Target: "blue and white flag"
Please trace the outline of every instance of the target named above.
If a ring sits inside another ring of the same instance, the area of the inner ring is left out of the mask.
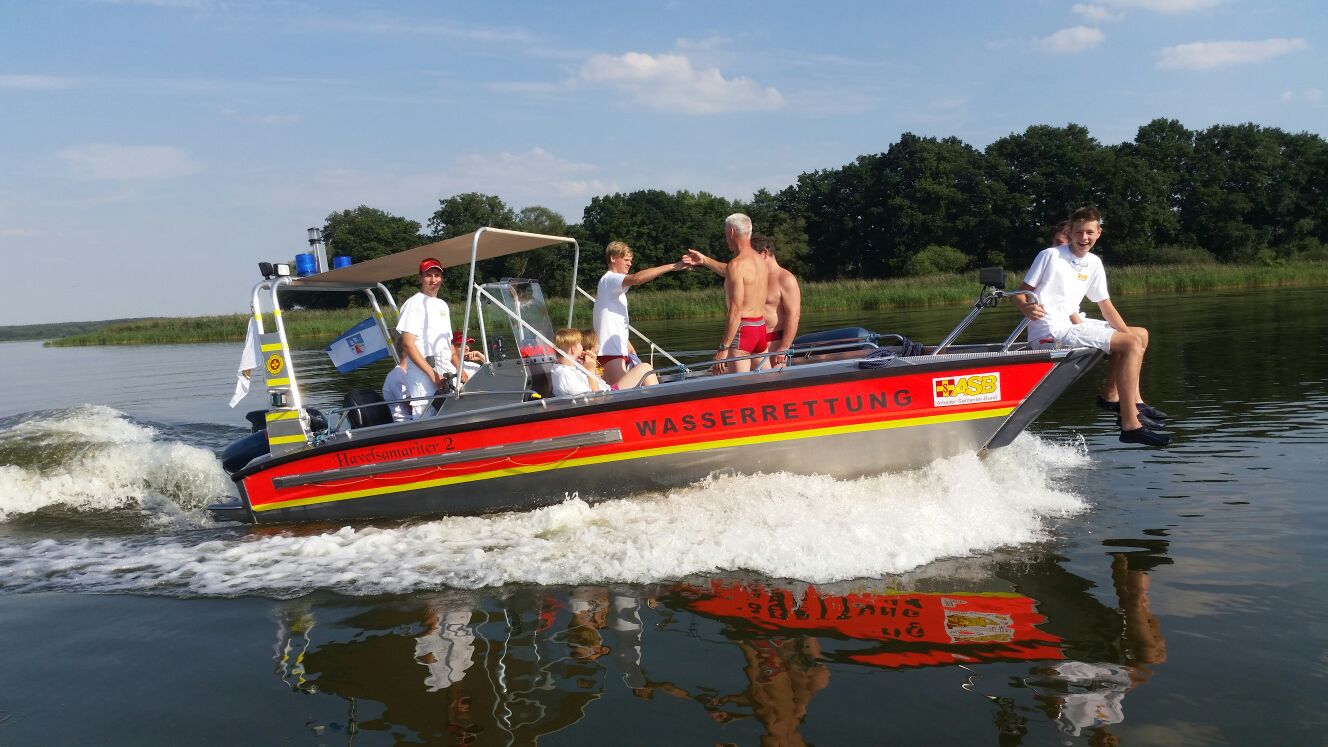
[[[368,318],[352,327],[331,343],[325,350],[339,373],[345,373],[386,358],[389,354],[387,341],[373,318]]]

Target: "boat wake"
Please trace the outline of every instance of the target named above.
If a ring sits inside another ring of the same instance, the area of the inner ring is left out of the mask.
[[[136,512],[143,526],[163,530],[214,525],[201,508],[208,502],[234,490],[211,451],[171,440],[162,440],[155,428],[131,422],[122,412],[101,405],[84,405],[63,410],[32,413],[0,420],[0,523],[35,517],[94,520],[109,513]]]
[[[180,596],[298,596],[320,588],[358,596],[450,588],[468,589],[517,583],[560,584],[662,581],[713,572],[747,570],[771,577],[821,583],[898,574],[942,558],[963,557],[1048,538],[1057,520],[1085,509],[1085,501],[1060,487],[1059,473],[1089,463],[1081,444],[1052,444],[1027,434],[982,460],[969,454],[941,460],[917,470],[854,480],[774,474],[751,477],[715,477],[698,485],[663,493],[641,495],[590,505],[574,495],[559,505],[531,512],[378,525],[287,529],[225,527],[172,534],[0,542],[0,592],[68,591],[141,593]],[[105,495],[112,484],[123,486],[130,502],[156,491],[188,495],[184,502],[200,501],[212,491],[210,470],[157,467],[179,453],[187,465],[199,457],[184,447],[121,439],[112,451],[137,454],[135,470],[169,474],[166,478],[98,476],[101,487],[87,494]]]

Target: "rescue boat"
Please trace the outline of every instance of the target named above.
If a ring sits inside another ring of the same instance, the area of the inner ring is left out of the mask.
[[[785,364],[745,373],[712,373],[709,359],[691,363],[642,337],[637,347],[654,358],[661,384],[566,397],[552,396],[550,373],[559,353],[541,287],[531,279],[476,282],[476,263],[508,254],[562,245],[573,251],[568,327],[578,295],[579,245],[571,238],[483,228],[475,232],[361,263],[294,278],[266,267],[250,301],[269,407],[250,414],[254,433],[230,446],[222,457],[239,495],[208,507],[220,519],[255,523],[329,521],[528,510],[576,497],[593,501],[690,484],[720,472],[818,474],[848,478],[918,467],[942,457],[1005,447],[1104,355],[1094,348],[1030,349],[1018,341],[1023,319],[1004,341],[970,344],[955,342],[972,321],[1005,298],[1005,273],[997,267],[981,271],[979,297],[967,315],[939,344],[923,346],[903,336],[853,328],[800,336]],[[469,267],[461,335],[477,338],[488,359],[460,390],[438,395],[424,418],[394,423],[377,392],[351,392],[343,408],[322,414],[305,407],[284,324],[280,294],[298,291],[361,293],[367,297],[378,333],[389,340],[397,305],[384,283],[414,275],[421,260],[430,256],[446,267]]]

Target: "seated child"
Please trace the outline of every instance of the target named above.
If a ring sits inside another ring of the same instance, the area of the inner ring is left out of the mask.
[[[468,346],[475,342],[474,338],[467,338],[465,342],[467,346],[464,350],[458,351],[458,356],[462,363],[462,367],[468,378],[474,375],[486,361],[484,354],[477,350],[470,350]],[[454,348],[460,348],[462,344],[461,339],[461,332],[458,330],[453,332],[452,344]]]
[[[560,349],[559,362],[553,368],[551,374],[553,395],[557,397],[577,395],[606,390],[608,386],[597,376],[587,374],[586,371],[598,371],[598,365],[595,354],[586,350],[582,341],[582,333],[577,329],[564,328],[557,331],[554,338],[555,345]],[[585,370],[575,365],[580,364]]]
[[[411,403],[401,401],[409,398],[409,388],[407,380],[407,373],[408,359],[401,352],[401,338],[397,337],[395,343],[401,363],[393,366],[385,378],[382,388],[382,396],[387,405],[392,417],[393,422],[401,422],[412,419],[413,415]]]
[[[582,346],[585,351],[593,352],[598,350],[598,336],[593,328],[585,328],[580,330],[582,337]],[[604,367],[601,362],[594,373],[603,379],[604,371]]]
[[[565,328],[556,331],[554,341],[556,346],[568,355],[559,354],[559,364],[554,366],[551,375],[554,396],[567,396],[611,389],[625,389],[643,385],[652,385],[658,383],[652,368],[647,364],[641,364],[632,368],[612,388],[596,375],[592,377],[572,363],[578,363],[587,371],[601,371],[596,354],[584,346],[582,332],[576,329]]]

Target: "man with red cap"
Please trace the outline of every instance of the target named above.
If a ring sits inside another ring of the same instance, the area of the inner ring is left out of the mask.
[[[420,291],[402,304],[396,330],[402,335],[404,352],[409,362],[407,366],[407,382],[414,418],[422,416],[429,406],[433,396],[443,383],[448,374],[457,375],[460,368],[459,348],[451,346],[453,336],[448,305],[438,295],[443,279],[443,267],[437,259],[427,258],[419,264]],[[459,381],[464,382],[468,376],[461,371]]]

